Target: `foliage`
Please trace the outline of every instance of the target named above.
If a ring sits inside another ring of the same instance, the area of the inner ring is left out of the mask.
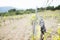
[[[0,16],[7,16],[18,15],[26,14],[35,13],[35,9],[31,9],[21,10],[12,9],[8,10],[8,12],[6,12],[2,13],[4,12],[0,13]],[[52,11],[56,10],[60,10],[60,5],[56,7],[52,6],[49,6],[45,8],[41,7],[42,8],[37,8],[37,11],[40,12],[46,10],[52,10]]]
[[[36,14],[34,14],[31,16],[31,20],[36,20]]]
[[[17,10],[15,9],[12,9],[8,10],[8,12],[15,12]]]
[[[54,9],[60,10],[60,5],[59,5]]]
[[[17,10],[16,13],[16,15],[20,15],[24,14],[24,10]]]
[[[35,13],[35,10],[33,9],[27,9],[24,11],[31,13]]]
[[[37,8],[38,12],[44,11],[46,9],[42,7],[41,8]]]
[[[58,27],[57,32],[60,36],[60,28],[59,29]]]
[[[55,10],[54,6],[49,6],[45,9],[48,10]]]

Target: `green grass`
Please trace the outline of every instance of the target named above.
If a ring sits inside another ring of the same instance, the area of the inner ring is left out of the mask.
[[[60,27],[58,27],[57,32],[60,36]]]
[[[1,25],[2,21],[0,18],[0,28],[2,25],[2,23]]]
[[[59,12],[60,10],[55,10],[57,11],[48,11],[40,12],[39,15],[46,19],[47,18],[60,18],[60,13]]]
[[[27,15],[15,15],[11,16],[3,16],[2,18],[3,20],[10,19],[21,19],[25,17]]]

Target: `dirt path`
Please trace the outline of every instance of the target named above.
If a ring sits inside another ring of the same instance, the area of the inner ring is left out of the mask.
[[[30,25],[30,21],[29,17],[25,16],[27,17],[20,19],[19,20],[15,19],[11,20],[13,19],[9,20],[10,19],[6,20],[4,21],[6,22],[2,22],[2,26],[0,28],[0,40],[28,40],[28,39],[30,35],[28,34],[32,32],[31,29],[32,27]]]

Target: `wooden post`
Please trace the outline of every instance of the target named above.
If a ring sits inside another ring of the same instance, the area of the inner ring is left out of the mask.
[[[36,23],[35,25],[35,20],[32,21],[33,29],[33,40],[35,40],[35,33],[36,35],[35,27]]]

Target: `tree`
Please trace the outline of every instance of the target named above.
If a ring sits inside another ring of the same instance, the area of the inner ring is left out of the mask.
[[[35,10],[33,9],[26,9],[26,12],[33,13],[35,13]]]
[[[15,12],[17,10],[15,9],[12,9],[8,10],[8,12]]]
[[[17,10],[16,13],[16,15],[20,15],[24,14],[24,10]]]
[[[60,5],[55,8],[55,9],[60,10]]]

